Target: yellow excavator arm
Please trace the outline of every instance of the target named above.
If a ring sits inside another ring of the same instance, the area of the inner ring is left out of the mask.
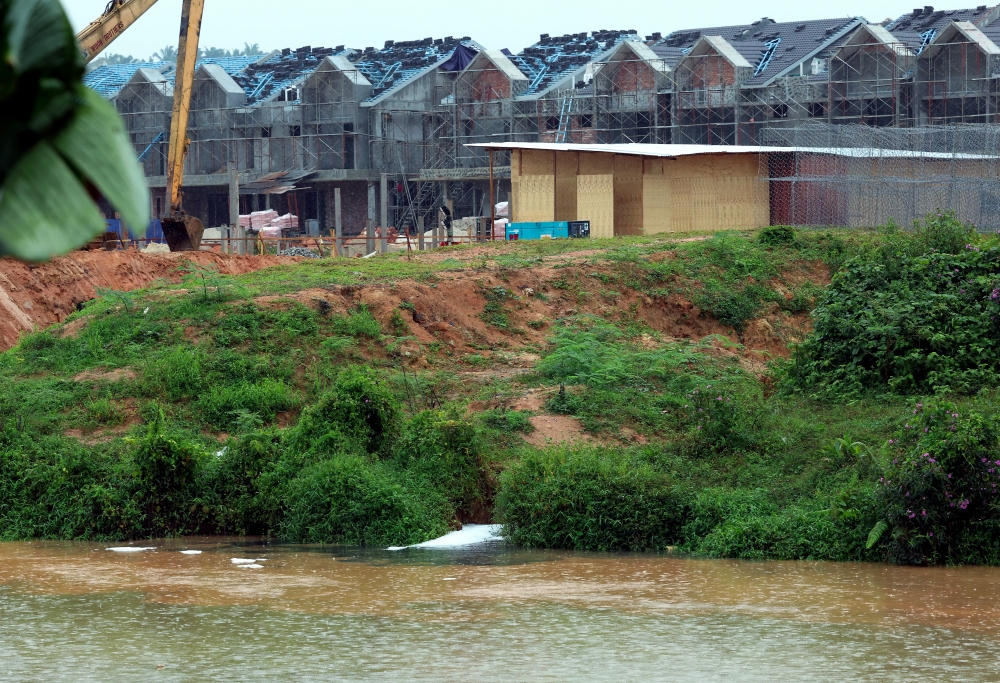
[[[187,133],[194,76],[199,49],[199,39],[205,0],[183,0],[176,70],[173,95],[173,104],[168,153],[167,180],[167,196],[172,214],[161,221],[165,238],[171,251],[198,250],[205,227],[199,219],[184,212],[182,206],[182,193],[184,164],[188,143]]]
[[[170,207],[170,215],[161,221],[164,234],[171,251],[195,250],[199,248],[204,229],[200,220],[185,213],[182,207],[182,193],[184,162],[188,145],[187,133],[194,76],[199,50],[200,32],[205,0],[183,0],[173,97],[173,103],[168,152],[167,183],[167,196]],[[85,61],[89,62],[141,17],[158,0],[110,0],[102,16],[78,33],[76,37]]]
[[[110,0],[103,14],[76,35],[76,39],[85,62],[88,63],[94,59],[157,2],[157,0]]]

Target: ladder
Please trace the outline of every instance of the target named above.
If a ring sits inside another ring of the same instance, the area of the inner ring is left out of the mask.
[[[571,119],[572,103],[575,93],[572,93],[562,98],[560,113],[559,122],[555,137],[555,143],[565,143],[568,135]]]

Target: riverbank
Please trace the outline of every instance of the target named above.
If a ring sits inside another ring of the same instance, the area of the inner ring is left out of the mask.
[[[706,240],[639,238],[604,241],[490,245],[365,260],[311,260],[228,277],[200,264],[184,264],[179,281],[132,293],[106,292],[60,325],[22,338],[19,346],[0,356],[0,375],[8,388],[0,399],[0,538],[130,539],[195,533],[268,535],[291,541],[403,546],[435,538],[463,523],[503,522],[509,539],[521,545],[602,550],[658,550],[670,546],[708,556],[993,563],[998,552],[983,542],[993,518],[983,514],[959,527],[944,496],[932,510],[937,526],[915,527],[885,487],[899,433],[930,387],[882,386],[841,359],[825,381],[814,339],[833,339],[828,286],[834,274],[909,247],[923,253],[925,237],[854,231],[804,232],[770,229],[760,234],[721,234]],[[992,421],[995,396],[961,368],[951,369],[967,384],[941,392],[954,402],[947,410]],[[984,453],[996,447],[982,428],[973,434]],[[930,540],[933,529],[950,534],[947,552]],[[992,261],[982,255],[979,289],[986,287]]]

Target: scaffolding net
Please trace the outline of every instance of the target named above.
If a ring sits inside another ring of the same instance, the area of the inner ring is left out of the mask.
[[[917,128],[880,128],[861,125],[810,124],[801,127],[764,130],[763,145],[789,148],[787,152],[774,152],[760,155],[759,179],[768,189],[772,225],[870,227],[894,221],[904,227],[932,212],[952,211],[962,220],[973,223],[982,231],[1000,229],[1000,126],[983,125],[929,126]]]

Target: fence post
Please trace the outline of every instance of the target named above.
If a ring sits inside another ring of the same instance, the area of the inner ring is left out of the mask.
[[[340,250],[343,246],[342,237],[343,237],[342,216],[341,191],[339,187],[334,189],[335,215],[335,245],[334,254],[340,256]]]

